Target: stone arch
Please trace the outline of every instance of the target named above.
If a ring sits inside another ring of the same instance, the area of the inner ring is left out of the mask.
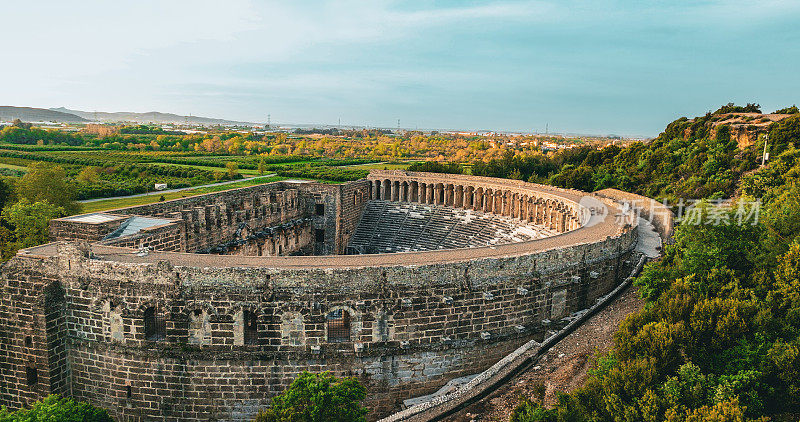
[[[407,181],[403,181],[400,186],[400,190],[399,201],[402,202],[410,202],[409,199],[409,184]]]
[[[388,201],[392,200],[391,199],[391,182],[388,178],[383,181],[383,192],[382,199]]]

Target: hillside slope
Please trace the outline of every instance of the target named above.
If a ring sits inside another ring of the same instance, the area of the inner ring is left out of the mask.
[[[87,120],[77,115],[71,113],[60,111],[47,109],[26,107],[4,106],[0,106],[0,121],[11,121],[18,119],[27,122],[55,122],[76,123],[87,122]]]
[[[157,112],[156,111],[140,113],[134,112],[91,112],[69,109],[62,107],[57,108],[52,108],[49,110],[60,112],[73,114],[92,121],[111,122],[162,123],[181,124],[186,123],[204,125],[248,125],[252,123],[221,119],[192,116],[183,116],[178,114]]]

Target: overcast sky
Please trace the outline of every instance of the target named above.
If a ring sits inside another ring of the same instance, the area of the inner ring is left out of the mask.
[[[557,132],[654,136],[676,117],[698,115],[729,101],[761,103],[765,112],[800,102],[800,1],[650,1],[383,1],[279,2],[236,0],[40,1],[4,1],[0,26],[0,105],[71,108],[92,111],[158,111],[261,122],[271,113],[273,122],[364,125],[409,127],[544,131],[546,124]]]

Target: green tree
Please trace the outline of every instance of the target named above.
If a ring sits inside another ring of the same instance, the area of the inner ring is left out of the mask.
[[[2,209],[11,199],[13,195],[13,189],[12,185],[9,180],[4,178],[0,177],[0,209]]]
[[[99,178],[99,174],[97,168],[93,166],[87,166],[76,176],[76,180],[86,183],[96,183]]]
[[[80,206],[75,200],[77,193],[75,188],[67,179],[65,171],[62,167],[41,162],[37,162],[29,165],[27,174],[21,178],[17,184],[16,191],[18,198],[27,200],[31,203],[46,201],[57,207],[61,207],[68,214],[74,214],[80,211]]]
[[[264,156],[260,157],[258,165],[258,170],[259,174],[263,176],[264,175],[266,166],[265,165]]]
[[[31,203],[27,198],[23,198],[19,202],[4,209],[2,213],[2,219],[12,227],[17,249],[35,246],[41,244],[48,242],[49,237],[48,232],[49,220],[66,215],[64,209],[53,205],[46,201],[42,201]]]
[[[777,110],[773,113],[778,114],[800,114],[800,109],[795,105],[792,106]]]
[[[513,409],[510,419],[510,422],[556,422],[558,419],[556,410],[543,408],[540,404],[529,399],[525,398]]]
[[[238,169],[238,164],[235,162],[226,162],[226,173],[228,178],[231,179],[235,178],[239,174]]]
[[[69,398],[62,398],[57,395],[51,395],[42,400],[34,403],[27,409],[21,409],[14,412],[9,412],[4,406],[0,411],[0,422],[113,422],[113,420],[106,410],[99,408],[87,403],[81,402],[77,402]]]
[[[366,389],[354,378],[338,378],[327,372],[319,374],[314,374],[304,371],[292,383],[286,391],[273,399],[271,407],[260,412],[254,422],[357,422],[366,421],[365,416],[369,410],[360,404],[366,398]]]

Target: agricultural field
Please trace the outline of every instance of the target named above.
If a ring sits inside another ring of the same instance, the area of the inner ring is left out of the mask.
[[[505,151],[513,151],[517,154],[542,154],[538,143],[554,139],[499,135],[464,135],[414,132],[394,133],[384,130],[297,130],[293,133],[275,132],[243,132],[218,128],[195,134],[165,131],[156,126],[77,125],[69,130],[40,129],[27,123],[18,122],[0,128],[0,176],[12,179],[21,178],[30,166],[42,162],[62,169],[78,201],[131,196],[156,192],[156,185],[166,185],[168,190],[189,188],[274,174],[278,177],[315,180],[326,183],[339,183],[363,178],[373,169],[407,169],[426,161],[458,163],[459,172],[471,173],[471,163],[477,160],[488,161],[501,159]]]
[[[22,125],[22,127],[4,127],[0,133],[0,176],[18,178],[24,175],[27,168],[35,163],[43,162],[61,168],[75,190],[75,199],[79,201],[102,198],[114,198],[156,192],[156,184],[166,184],[167,189],[179,189],[250,178],[271,174],[281,177],[303,178],[328,182],[343,182],[364,177],[370,169],[352,166],[366,165],[377,161],[369,158],[332,159],[321,156],[288,154],[282,155],[257,154],[251,155],[198,150],[193,147],[175,151],[161,150],[155,140],[145,143],[150,137],[146,135],[130,135],[125,138],[127,147],[121,147],[112,143],[93,143],[87,135],[44,131]]]
[[[142,196],[115,198],[105,199],[81,204],[84,213],[104,211],[126,207],[149,204],[157,202],[166,201],[232,189],[285,180],[286,178],[278,176],[268,176],[266,177],[256,177],[245,179],[241,181],[224,185],[211,186],[205,187],[191,188],[175,192],[160,193],[156,192]]]

